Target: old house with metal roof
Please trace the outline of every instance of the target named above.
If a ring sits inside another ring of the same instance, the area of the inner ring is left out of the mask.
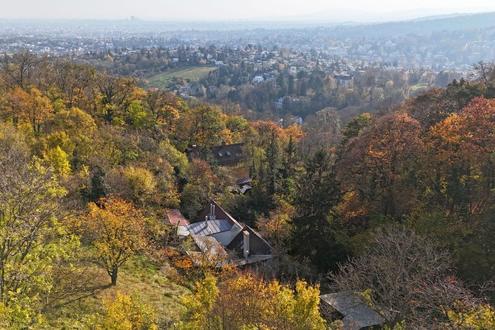
[[[194,262],[206,256],[215,261],[218,266],[228,263],[240,266],[250,265],[268,261],[273,259],[272,248],[268,242],[256,231],[252,228],[239,222],[223,209],[217,202],[212,200],[209,204],[199,215],[197,220],[190,223],[190,224],[179,227],[178,234],[184,237],[191,237],[199,251],[187,251]]]
[[[236,144],[224,145],[215,146],[209,149],[205,149],[198,146],[192,146],[187,149],[187,153],[190,160],[193,159],[202,159],[210,162],[217,165],[224,166],[233,166],[238,164],[243,161],[246,157],[243,143]]]

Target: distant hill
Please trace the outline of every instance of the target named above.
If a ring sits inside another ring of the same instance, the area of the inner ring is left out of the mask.
[[[463,15],[453,15],[428,17],[405,21],[374,24],[368,24],[340,27],[335,28],[335,31],[348,34],[350,36],[359,36],[365,34],[369,37],[382,37],[406,34],[418,34],[423,35],[441,31],[448,31],[483,30],[495,27],[495,12],[486,13]]]

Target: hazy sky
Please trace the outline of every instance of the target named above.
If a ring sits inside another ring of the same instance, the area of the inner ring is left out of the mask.
[[[424,16],[445,13],[483,11],[495,10],[495,0],[349,0],[345,1],[325,0],[0,0],[0,18],[122,18],[133,16],[149,19],[200,20],[228,20],[251,19],[286,18],[299,16],[339,18],[345,20],[358,20],[381,15],[385,16],[392,12],[407,13],[413,16]]]

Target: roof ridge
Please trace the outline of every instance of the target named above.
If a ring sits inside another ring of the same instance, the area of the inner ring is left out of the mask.
[[[242,227],[243,227],[242,224],[231,215],[223,208],[213,199],[212,198],[210,202],[212,203],[222,211],[227,216],[228,220],[232,221],[233,223],[238,225]]]

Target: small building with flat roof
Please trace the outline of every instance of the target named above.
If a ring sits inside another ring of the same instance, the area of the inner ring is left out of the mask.
[[[320,307],[323,316],[330,322],[340,319],[343,320],[344,330],[350,330],[371,329],[380,328],[385,323],[385,319],[376,311],[368,305],[360,295],[354,292],[349,291],[333,293],[320,296]]]

